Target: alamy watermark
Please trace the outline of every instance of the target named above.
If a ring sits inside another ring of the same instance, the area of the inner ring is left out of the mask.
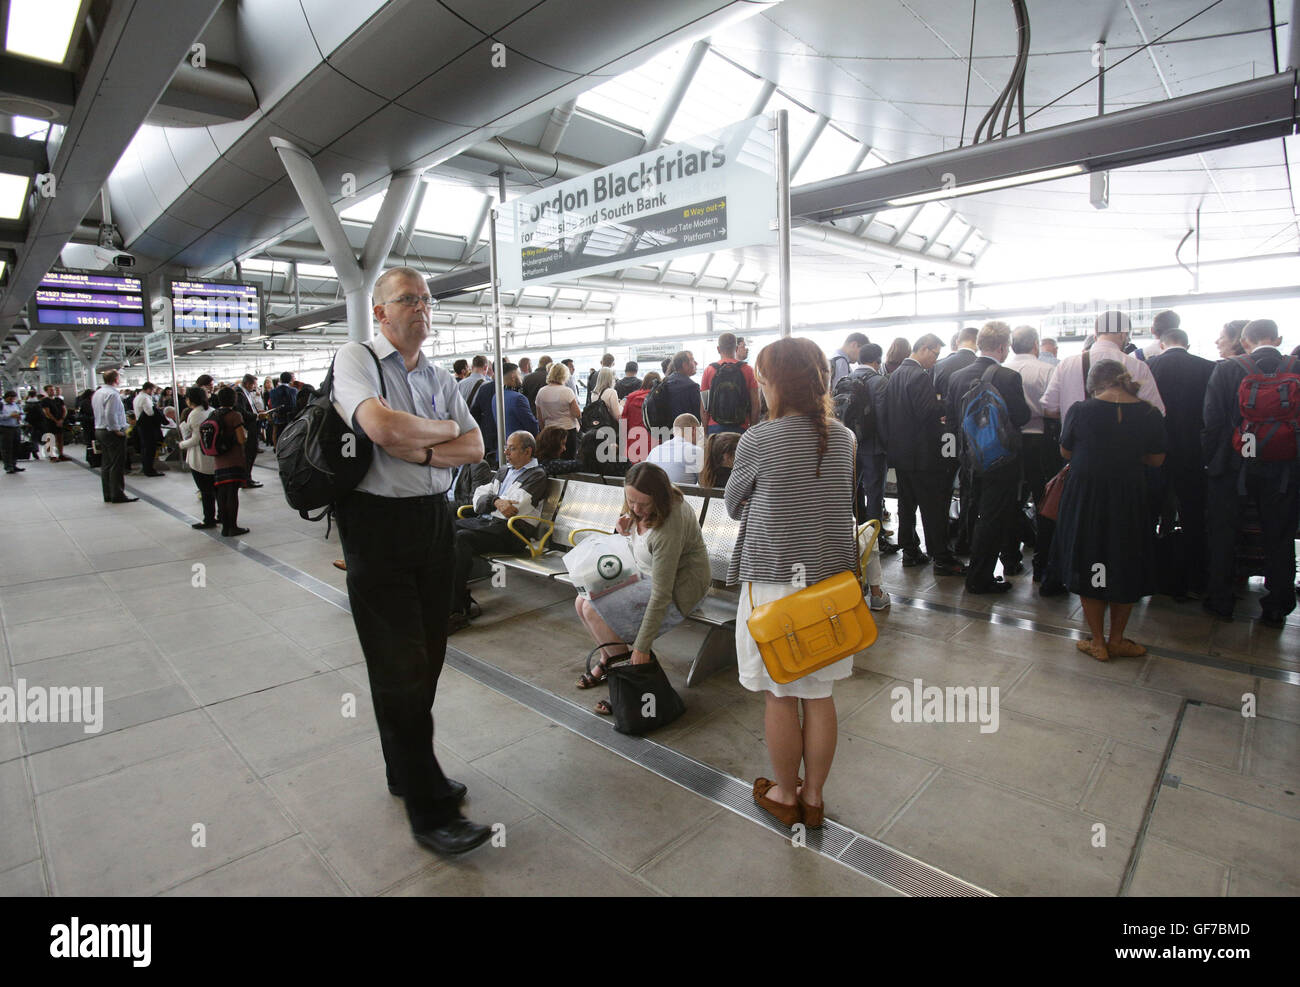
[[[891,719],[897,723],[955,723],[978,722],[981,734],[998,732],[1000,687],[974,686],[925,686],[920,678],[913,680],[913,686],[899,685],[890,690],[890,698],[895,701],[891,709]]]
[[[97,734],[103,729],[103,686],[59,687],[29,686],[25,679],[18,678],[15,685],[0,687],[0,722],[25,723],[82,723],[86,734]]]

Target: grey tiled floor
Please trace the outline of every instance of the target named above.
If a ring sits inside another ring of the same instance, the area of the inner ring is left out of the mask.
[[[348,615],[281,576],[149,504],[102,505],[98,477],[77,465],[37,462],[0,484],[1,684],[103,685],[106,707],[103,732],[87,736],[79,725],[0,724],[0,894],[397,894],[891,894],[895,892],[652,774],[449,667],[441,679],[436,714],[439,759],[471,788],[470,816],[503,826],[504,843],[449,862],[432,856],[411,841],[399,801],[387,795],[362,659]],[[1053,631],[1078,627],[1077,598],[1041,601],[1021,584],[995,610],[1040,622],[1041,630],[989,623],[990,600],[887,559],[885,585],[893,592],[958,608],[938,614],[899,604],[879,618],[880,640],[857,658],[855,676],[835,686],[841,739],[827,795],[829,814],[841,823],[996,893],[1116,895],[1130,869],[1132,895],[1297,895],[1300,887],[1300,687],[1249,674],[1249,665],[1300,671],[1300,620],[1279,633],[1246,621],[1216,626],[1195,607],[1158,598],[1137,609],[1130,636],[1159,650],[1220,657],[1241,666],[1227,670],[1158,655],[1098,665]],[[569,700],[590,701],[573,687],[587,649],[566,587],[510,572],[506,588],[475,587],[485,616],[452,640],[456,647]],[[687,702],[687,714],[653,739],[744,780],[769,771],[762,733],[762,701],[724,672],[687,691],[681,681],[702,631],[688,624],[665,635],[656,648]],[[243,493],[244,542],[341,590],[338,544],[284,506],[273,472],[257,470],[266,488]],[[982,734],[975,723],[895,723],[891,690],[920,678],[925,685],[998,687],[1001,700],[999,730]],[[188,514],[198,509],[190,477],[174,474],[131,485]],[[1241,716],[1242,694],[1256,696],[1258,716]],[[1165,784],[1155,787],[1172,739]]]

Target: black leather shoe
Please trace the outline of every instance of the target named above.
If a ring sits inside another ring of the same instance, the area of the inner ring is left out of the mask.
[[[966,592],[977,595],[984,594],[998,594],[1010,591],[1013,587],[1012,583],[1005,581],[997,581],[997,582],[986,584],[982,586],[966,586]]]
[[[472,619],[476,619],[482,616],[483,611],[481,605],[476,601],[471,596],[467,610],[467,616]]]
[[[1265,611],[1257,618],[1258,622],[1266,626],[1274,628],[1281,628],[1285,627],[1286,621],[1285,615],[1279,612]]]
[[[143,472],[141,476],[150,477],[159,477],[165,475],[164,473],[156,471],[151,472]]]
[[[246,528],[236,527],[235,528],[223,529],[221,533],[223,537],[237,537],[249,533],[250,529]]]
[[[901,546],[895,543],[882,538],[877,540],[877,550],[880,555],[885,556],[893,555],[901,550]]]
[[[1211,615],[1224,622],[1232,622],[1234,618],[1231,610],[1225,611],[1213,606],[1210,601],[1207,599],[1202,601],[1201,607],[1203,611]]]
[[[136,497],[125,497],[112,500],[111,502],[116,504],[137,502],[140,499]]]
[[[467,614],[460,612],[453,612],[449,614],[447,634],[453,634],[469,626],[471,622]]]
[[[489,826],[476,823],[462,817],[458,817],[443,825],[413,832],[415,840],[422,845],[439,853],[453,855],[467,852],[480,846],[491,838],[492,831]]]
[[[211,522],[203,522],[192,524],[191,527],[197,530],[205,530],[212,529],[217,527],[217,523],[213,521]]]
[[[447,778],[447,783],[458,802],[463,802],[467,796],[467,786],[458,781]],[[391,795],[398,797],[404,797],[404,791],[399,784],[392,783],[388,783],[388,789]]]
[[[1061,583],[1044,579],[1040,585],[1039,593],[1040,597],[1052,597],[1068,594],[1068,589]]]
[[[915,567],[927,564],[931,561],[931,557],[923,553],[904,551],[902,561],[902,567]]]
[[[968,566],[955,559],[950,560],[936,561],[932,570],[936,576],[965,576],[968,572]]]
[[[250,481],[245,484],[245,488],[255,489],[260,488],[265,485],[260,482]]]

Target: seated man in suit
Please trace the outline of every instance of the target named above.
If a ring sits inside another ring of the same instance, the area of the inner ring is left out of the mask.
[[[508,529],[508,520],[516,515],[537,515],[545,496],[549,479],[544,469],[536,460],[536,439],[527,431],[516,431],[508,436],[505,448],[506,465],[487,483],[473,490],[474,517],[455,519],[455,553],[452,609],[447,632],[452,634],[470,624],[470,608],[476,605],[469,593],[468,582],[474,556],[487,552],[514,552],[523,550],[523,543]],[[535,526],[521,522],[518,526],[527,537],[534,537]]]

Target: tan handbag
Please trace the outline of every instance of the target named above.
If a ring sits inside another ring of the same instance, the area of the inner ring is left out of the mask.
[[[877,628],[862,593],[860,578],[855,571],[846,571],[815,583],[789,596],[753,608],[752,583],[749,589],[752,610],[746,625],[758,646],[769,675],[776,683],[788,683],[869,647],[877,638]]]

